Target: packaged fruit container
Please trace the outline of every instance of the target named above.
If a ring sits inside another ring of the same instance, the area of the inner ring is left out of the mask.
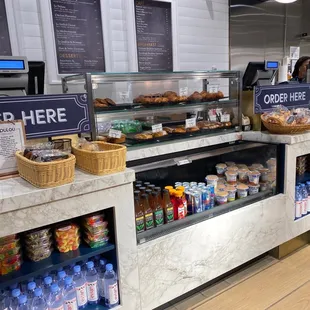
[[[101,212],[100,214],[95,214],[91,216],[84,217],[83,220],[84,218],[84,223],[87,225],[92,225],[99,222],[102,222],[104,218],[104,216]]]
[[[50,235],[50,228],[45,228],[47,229],[39,229],[29,232],[25,234],[25,241],[30,243],[35,242],[36,242],[41,239],[48,238]]]
[[[17,246],[11,249],[8,249],[8,250],[1,253],[0,254],[0,261],[2,261],[12,256],[17,255],[20,251],[20,247],[18,244]]]
[[[80,244],[80,238],[79,236],[75,236],[74,238],[72,237],[68,239],[61,239],[57,240],[57,248],[59,251],[60,252],[65,253],[70,251],[74,251],[77,250]]]
[[[5,245],[3,244],[11,243],[17,239],[18,239],[16,234],[12,234],[14,235],[11,235],[0,238],[0,246]]]
[[[67,225],[59,227],[55,230],[55,236],[57,247],[60,252],[67,252],[77,250],[80,244],[79,227],[75,224],[67,224]]]
[[[1,262],[0,263],[0,276],[5,275],[11,272],[19,270],[21,266],[22,262],[21,260],[15,260],[14,262],[10,262],[9,264]]]
[[[11,250],[13,250],[17,248],[19,249],[20,247],[19,239],[17,239],[13,241],[12,242],[0,245],[0,254],[6,253],[7,252]]]
[[[50,256],[53,250],[53,248],[51,247],[48,247],[44,248],[30,251],[26,251],[27,253],[28,258],[32,261],[37,262],[47,258]]]
[[[96,241],[101,240],[106,237],[108,236],[108,231],[109,233],[108,229],[105,229],[102,233],[96,234],[92,234],[88,232],[85,232],[85,236],[88,240],[92,241]]]
[[[86,238],[84,240],[91,248],[95,248],[100,247],[107,245],[109,238],[107,237],[103,237],[102,239],[97,241],[93,241],[89,240]]]
[[[97,222],[91,225],[85,224],[84,227],[89,233],[94,234],[98,234],[102,233],[106,230],[108,223],[107,221],[99,221],[101,222]]]

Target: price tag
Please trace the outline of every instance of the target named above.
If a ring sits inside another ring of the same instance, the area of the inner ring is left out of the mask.
[[[187,128],[191,128],[196,126],[196,118],[189,118],[191,119],[186,119],[186,122],[185,127]]]
[[[184,88],[180,88],[180,96],[188,96],[188,87],[182,87]]]
[[[116,138],[121,138],[122,132],[118,130],[110,129],[109,132],[109,137]]]
[[[152,132],[155,133],[163,131],[162,124],[155,124],[157,125],[152,125]]]
[[[208,85],[208,91],[211,93],[217,93],[219,90],[219,85]]]
[[[176,162],[178,166],[180,166],[192,163],[192,160],[188,159],[182,159],[184,160],[180,160]]]
[[[222,114],[221,117],[221,122],[229,122],[230,120],[230,114]]]
[[[211,122],[216,122],[217,120],[217,119],[216,115],[209,115],[209,118]]]
[[[128,91],[124,92],[119,92],[119,101],[122,103],[126,103],[130,102],[129,93]]]

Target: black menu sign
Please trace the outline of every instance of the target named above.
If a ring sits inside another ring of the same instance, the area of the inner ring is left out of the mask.
[[[4,0],[0,0],[0,56],[11,56],[12,54],[11,46],[10,41],[8,25],[6,13],[5,4]]]
[[[171,3],[151,0],[135,0],[135,11],[136,33],[138,60],[138,66],[139,72],[166,71],[173,71],[173,61],[172,38],[172,18]]]
[[[56,48],[58,67],[59,74],[78,73],[105,71],[104,51],[102,25],[100,0],[51,0],[52,11]]]

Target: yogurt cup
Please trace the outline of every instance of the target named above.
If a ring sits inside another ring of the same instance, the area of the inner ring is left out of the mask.
[[[229,161],[224,163],[229,167],[234,166],[236,166],[235,162]]]
[[[229,166],[227,169],[227,171],[228,171],[232,172],[230,171],[235,172],[237,173],[238,171],[238,167],[234,166]]]
[[[260,186],[259,184],[257,185],[252,185],[250,184],[248,185],[249,189],[249,194],[250,196],[253,195],[257,194],[259,191]]]
[[[208,185],[213,185],[215,189],[217,188],[218,176],[214,175],[208,175],[207,174],[206,179]]]
[[[222,191],[226,191],[226,186],[223,184],[218,184],[217,186],[217,190],[218,192]]]
[[[237,165],[238,169],[247,169],[248,171],[248,166],[244,164],[237,164],[236,167]]]
[[[216,193],[216,200],[218,205],[222,205],[227,203],[228,199],[228,192],[224,191],[220,191]]]
[[[236,197],[236,191],[237,191],[235,187],[233,186],[228,186],[227,185],[226,190],[228,193],[228,202],[230,202],[235,201]]]
[[[260,175],[261,175],[259,171],[253,170],[255,171],[250,171],[248,175],[249,179],[249,183],[254,185],[258,185],[259,183]]]
[[[248,191],[249,187],[248,186],[244,184],[241,184],[237,186],[237,190],[238,198],[240,199],[244,198],[248,196]]]
[[[269,184],[268,182],[264,183],[260,183],[260,191],[263,192],[268,190],[270,185]]]
[[[254,163],[254,165],[253,163],[251,167],[255,170],[263,169],[265,167],[263,165],[258,163]]]
[[[266,168],[261,168],[263,169],[259,169],[259,171],[261,174],[261,182],[267,182],[268,180],[268,175],[270,171],[270,170]]]
[[[237,177],[238,173],[234,171],[230,170],[228,170],[227,172],[226,170],[225,176],[226,174],[227,182],[228,184],[233,185],[237,183]]]
[[[224,176],[225,172],[227,168],[227,165],[223,163],[220,163],[215,166],[217,171],[217,174],[219,177]]]
[[[249,170],[244,168],[243,169],[239,169],[238,171],[238,175],[239,181],[243,182],[247,182],[248,180],[248,176]]]

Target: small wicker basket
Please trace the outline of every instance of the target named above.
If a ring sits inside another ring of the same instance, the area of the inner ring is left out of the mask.
[[[124,146],[103,142],[92,142],[97,144],[100,151],[90,151],[72,147],[72,151],[76,158],[76,163],[77,167],[89,173],[97,175],[104,175],[124,171],[126,168],[126,156],[127,148]]]
[[[73,182],[75,174],[75,164],[76,160],[74,155],[70,154],[68,159],[43,163],[30,160],[23,156],[22,152],[16,152],[16,156],[19,175],[33,185],[39,188],[49,188],[58,186],[66,184]]]
[[[265,114],[261,115],[261,119],[264,125],[268,130],[270,133],[275,134],[292,134],[303,133],[309,130],[310,130],[310,124],[306,124],[288,125],[282,123],[279,119],[272,117],[268,117],[269,120],[272,120],[272,123],[266,121],[265,118]]]

